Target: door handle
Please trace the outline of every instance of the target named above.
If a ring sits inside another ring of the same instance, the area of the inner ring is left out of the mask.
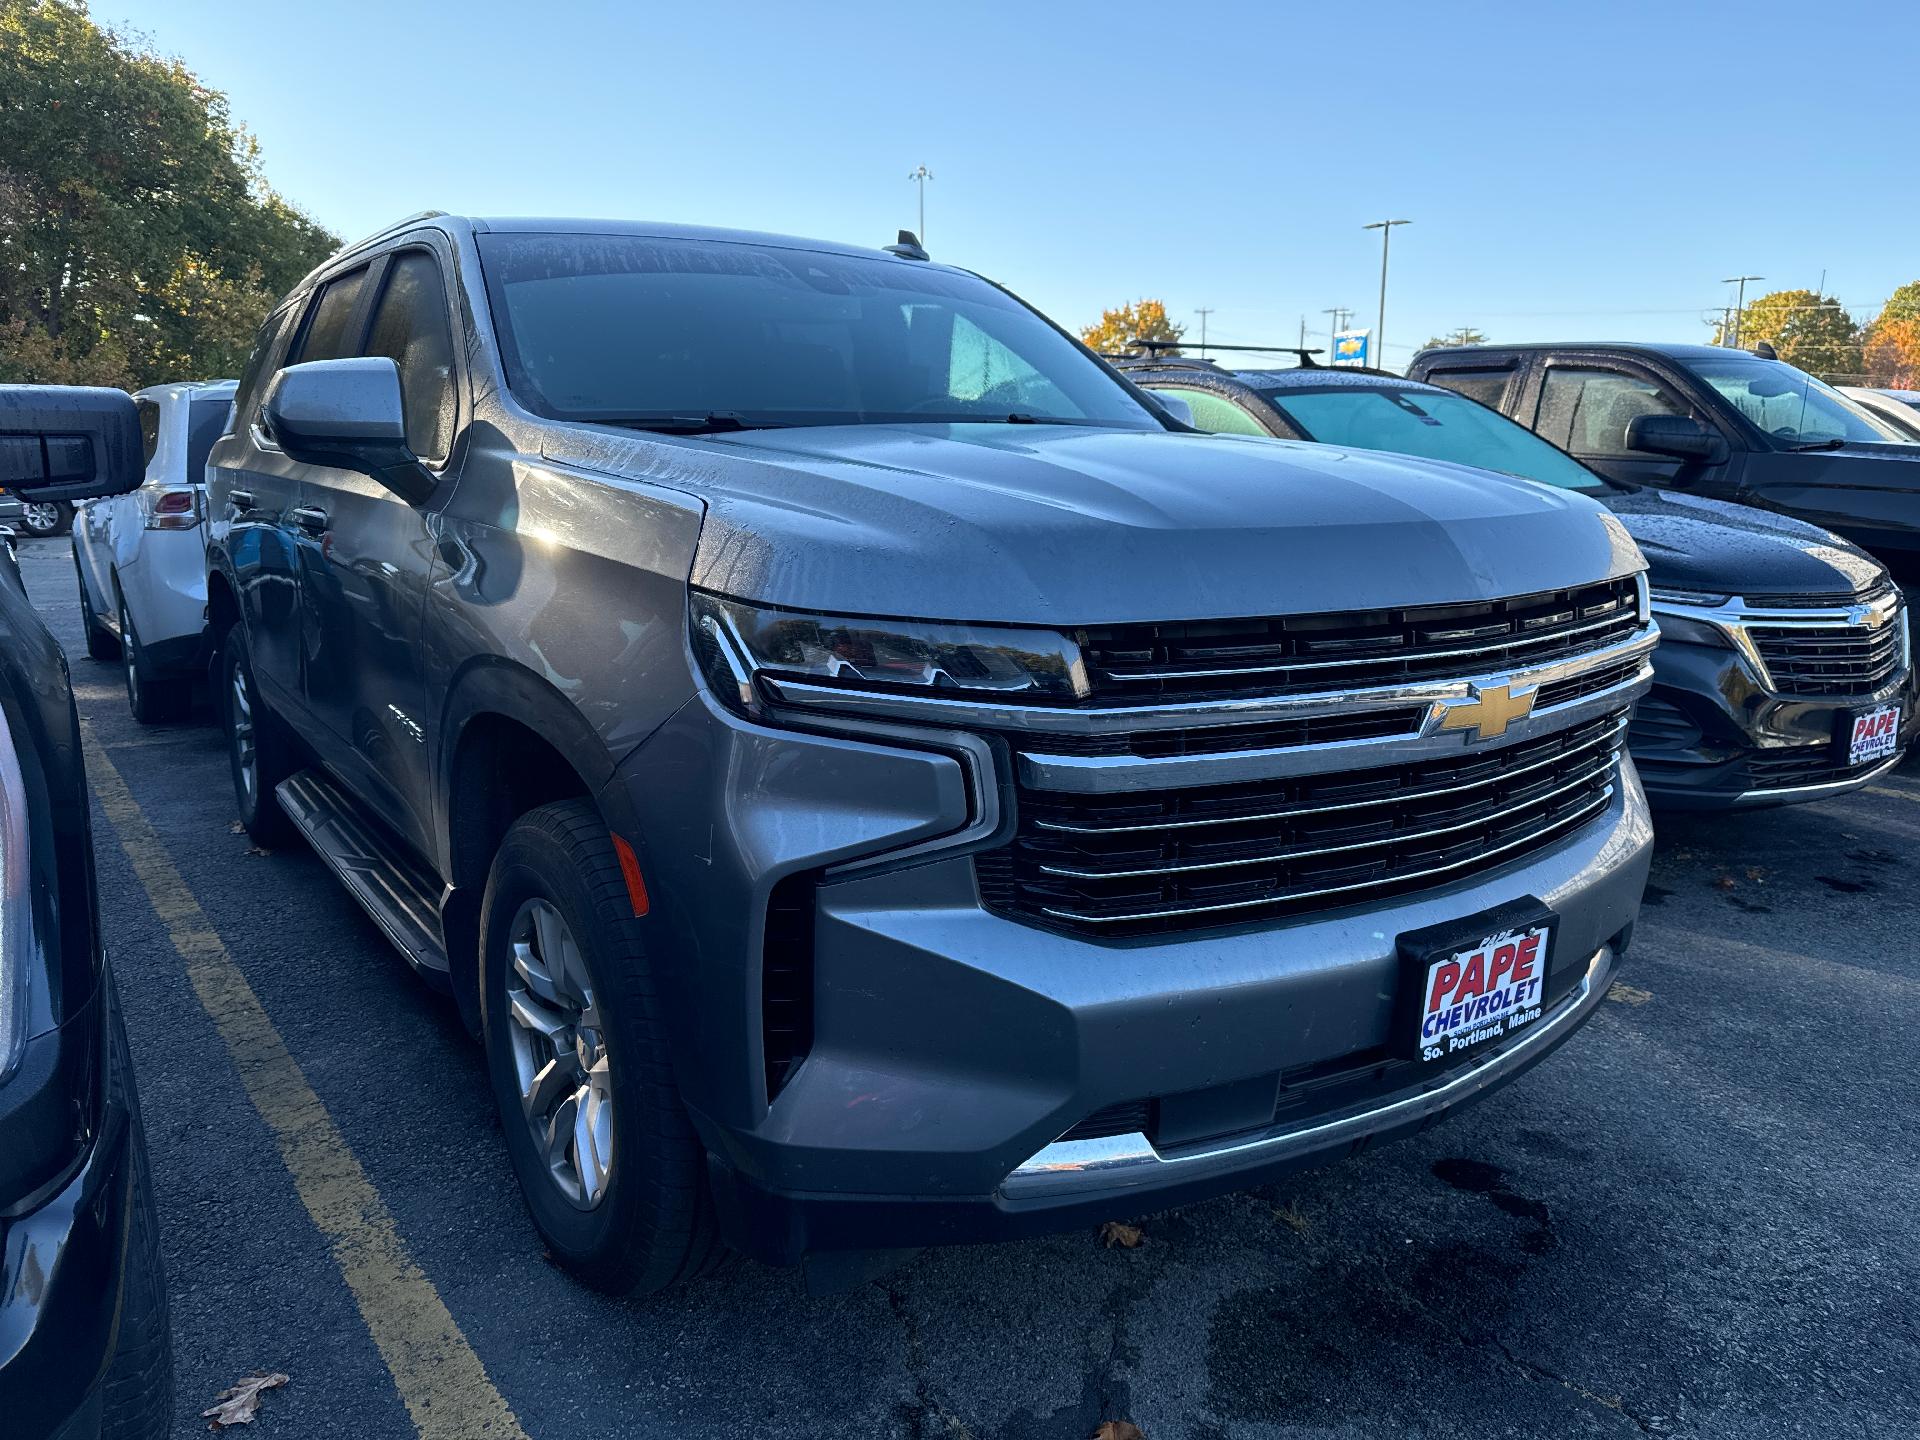
[[[308,533],[317,535],[325,533],[329,527],[329,518],[327,512],[316,507],[298,507],[289,512],[289,517],[298,528]]]
[[[233,509],[244,512],[251,511],[254,507],[255,502],[253,494],[249,491],[239,490],[234,490],[229,492],[229,504]]]

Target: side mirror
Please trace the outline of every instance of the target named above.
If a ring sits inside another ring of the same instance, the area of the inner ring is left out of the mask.
[[[1161,391],[1150,391],[1155,401],[1172,418],[1185,426],[1192,427],[1195,423],[1193,410],[1190,403],[1183,398]]]
[[[1625,436],[1625,447],[1631,451],[1705,463],[1717,463],[1726,457],[1726,444],[1722,438],[1699,421],[1689,416],[1650,414],[1635,417],[1628,424]]]
[[[420,505],[431,495],[437,481],[408,447],[399,372],[394,360],[386,357],[359,357],[302,363],[280,370],[268,388],[262,406],[270,439],[295,461],[366,472],[411,504]]]
[[[143,446],[135,403],[128,393],[104,387],[0,386],[0,487],[30,502],[74,501],[127,493],[138,488],[144,479]]]

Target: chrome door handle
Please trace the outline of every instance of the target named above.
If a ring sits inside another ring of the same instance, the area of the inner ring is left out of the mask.
[[[327,512],[316,507],[298,507],[289,512],[289,517],[298,528],[311,534],[321,534],[327,531],[329,524],[329,518]]]

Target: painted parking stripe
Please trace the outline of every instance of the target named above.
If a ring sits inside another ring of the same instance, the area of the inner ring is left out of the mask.
[[[120,775],[83,720],[81,730],[91,786],[177,951],[199,1000],[213,1021],[252,1102],[272,1133],[302,1202],[329,1246],[421,1438],[434,1440],[526,1440],[524,1432],[427,1276],[410,1257],[390,1213],[196,900]]]
[[[1899,799],[1915,803],[1920,803],[1920,792],[1899,789],[1888,786],[1870,785],[1865,788],[1865,793]]]

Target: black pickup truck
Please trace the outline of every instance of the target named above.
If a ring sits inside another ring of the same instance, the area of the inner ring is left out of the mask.
[[[1920,584],[1920,446],[1907,443],[1828,385],[1766,354],[1702,345],[1575,342],[1429,349],[1414,357],[1408,377],[1460,391],[1526,425],[1610,479],[1695,493],[1779,511],[1837,532],[1874,554],[1906,585]]]

